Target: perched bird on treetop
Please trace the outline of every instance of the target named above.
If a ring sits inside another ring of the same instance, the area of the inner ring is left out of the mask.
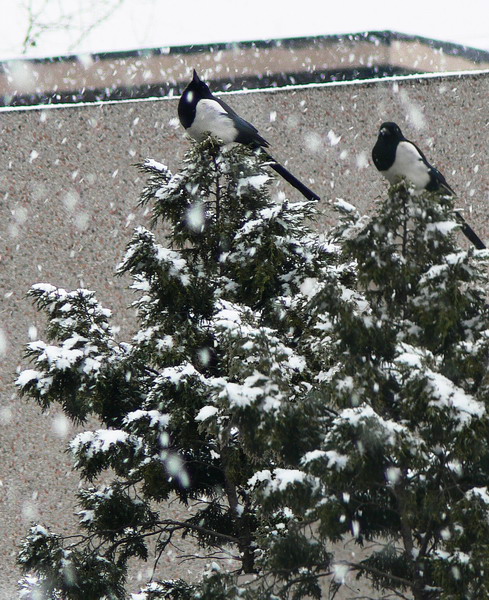
[[[404,178],[414,188],[414,192],[418,194],[426,190],[450,196],[455,194],[443,175],[429,163],[422,151],[412,142],[405,138],[399,126],[393,122],[385,122],[380,127],[378,138],[372,150],[372,159],[377,169],[383,174],[390,184],[394,184]],[[454,211],[461,225],[462,231],[478,250],[487,248],[459,212]]]
[[[178,107],[178,114],[180,122],[190,136],[198,141],[202,140],[207,134],[211,134],[226,144],[235,142],[258,148],[266,148],[270,145],[259,133],[255,127],[237,114],[232,108],[219,98],[213,95],[206,83],[201,81],[194,69],[193,78],[184,91],[180,99]],[[270,166],[289,183],[304,195],[308,200],[319,200],[319,196],[312,191],[272,157],[269,153],[265,151],[267,156],[270,160]]]

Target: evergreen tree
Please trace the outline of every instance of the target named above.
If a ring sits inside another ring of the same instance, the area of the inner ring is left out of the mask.
[[[132,277],[138,318],[137,333],[129,343],[120,342],[112,330],[110,312],[99,304],[93,292],[81,289],[69,292],[43,283],[29,292],[48,317],[47,340],[30,343],[27,352],[34,365],[19,376],[18,386],[45,409],[57,402],[74,422],[84,423],[90,415],[99,418],[102,427],[78,435],[69,443],[84,484],[78,493],[80,530],[75,537],[53,533],[41,525],[32,525],[18,559],[29,576],[22,582],[24,598],[35,588],[38,599],[94,600],[127,598],[125,580],[129,558],[148,559],[153,540],[159,558],[177,534],[192,536],[210,560],[200,582],[166,580],[149,582],[133,600],[261,599],[321,597],[322,582],[331,579],[331,595],[354,576],[371,582],[377,598],[395,596],[420,600],[457,600],[489,597],[489,447],[488,391],[489,313],[485,292],[488,252],[459,249],[455,242],[452,200],[426,194],[415,196],[402,184],[395,186],[367,224],[344,202],[337,203],[343,219],[324,245],[305,223],[315,214],[311,202],[290,203],[282,196],[271,198],[268,171],[260,155],[245,147],[222,148],[211,138],[190,148],[182,170],[175,175],[158,162],[148,160],[141,168],[149,177],[140,202],[153,204],[153,225],[169,227],[165,245],[148,229],[138,227],[117,270]],[[188,519],[180,521],[165,516],[166,501],[174,496],[191,507]],[[336,558],[334,544],[350,539],[363,549],[348,561]],[[115,476],[111,484],[97,484],[98,475],[109,472]],[[233,568],[218,559],[234,557]]]
[[[368,225],[355,232],[343,246],[343,263],[356,262],[356,276],[348,285],[327,286],[312,297],[309,311],[317,339],[302,337],[297,350],[305,343],[324,367],[309,396],[299,397],[291,410],[315,415],[309,422],[308,440],[317,439],[289,469],[265,470],[254,475],[253,482],[262,501],[262,516],[284,512],[282,527],[262,532],[260,568],[272,574],[262,586],[262,597],[300,598],[309,595],[320,597],[319,580],[332,576],[331,595],[354,577],[368,580],[375,590],[375,598],[413,598],[417,600],[473,600],[489,597],[489,398],[488,394],[489,312],[486,299],[487,281],[483,271],[489,257],[486,251],[461,250],[453,239],[457,226],[450,200],[430,194],[412,195],[403,183],[393,187]],[[352,539],[359,547],[356,557],[346,560],[324,557],[332,543]]]
[[[169,229],[165,245],[158,241],[155,233],[139,226],[117,271],[132,277],[138,319],[137,332],[131,342],[119,342],[111,326],[111,313],[99,304],[93,291],[78,289],[70,292],[44,283],[35,285],[29,293],[47,316],[47,340],[29,343],[27,353],[34,366],[20,373],[17,383],[22,393],[36,400],[44,410],[58,402],[70,419],[81,424],[94,415],[101,423],[99,430],[82,432],[69,443],[84,485],[78,490],[79,530],[75,536],[64,536],[33,524],[19,555],[20,565],[29,575],[22,583],[25,597],[34,586],[38,599],[94,600],[126,598],[125,581],[129,558],[146,560],[154,543],[158,560],[177,534],[191,536],[214,559],[199,585],[180,580],[149,583],[136,598],[216,598],[239,595],[238,576],[257,574],[261,531],[282,517],[272,515],[259,522],[257,501],[248,482],[257,471],[274,468],[281,453],[296,462],[306,448],[320,439],[296,433],[307,429],[311,411],[289,413],[287,406],[309,393],[316,378],[297,345],[307,329],[307,288],[315,276],[336,277],[333,267],[336,248],[322,246],[306,224],[315,209],[311,202],[290,203],[280,194],[272,200],[267,167],[259,153],[243,146],[222,149],[211,137],[188,150],[182,171],[174,175],[163,165],[150,160],[140,167],[149,177],[140,202],[153,204],[153,225],[163,222]],[[174,496],[191,507],[189,518],[180,522],[165,515],[166,501]],[[219,567],[218,558],[234,557],[234,574]],[[110,484],[98,485],[97,478],[108,471],[115,477]]]

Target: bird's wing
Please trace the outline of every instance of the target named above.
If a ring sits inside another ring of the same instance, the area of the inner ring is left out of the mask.
[[[442,173],[437,169],[431,165],[422,151],[417,145],[412,142],[409,142],[414,146],[418,152],[423,162],[428,169],[430,177],[430,181],[426,188],[429,191],[435,191],[440,190],[444,192],[449,195],[455,195],[454,191],[448,183]]]
[[[238,115],[229,105],[219,98],[215,97],[214,98],[226,112],[233,121],[238,132],[238,135],[235,141],[244,144],[255,144],[264,147],[269,147],[270,144],[260,135],[256,127]]]
[[[444,192],[449,195],[456,195],[455,192],[447,182],[445,178],[442,173],[435,168],[430,165],[430,176],[432,183],[430,181],[430,186],[433,185],[432,189],[436,190],[440,190]],[[430,190],[430,187],[426,188]]]

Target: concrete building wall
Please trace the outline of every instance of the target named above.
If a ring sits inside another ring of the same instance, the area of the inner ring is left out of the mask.
[[[114,267],[120,260],[135,225],[148,225],[148,216],[135,206],[144,181],[133,164],[151,156],[176,170],[188,144],[176,119],[177,100],[158,100],[0,112],[0,325],[3,354],[0,358],[0,536],[0,600],[14,599],[18,572],[14,562],[19,543],[33,519],[61,531],[71,531],[75,522],[73,498],[78,482],[65,446],[75,432],[55,408],[43,415],[35,404],[17,397],[13,384],[17,368],[27,366],[21,355],[30,335],[43,337],[43,320],[24,295],[31,285],[40,281],[71,289],[81,286],[96,290],[100,301],[114,311],[114,322],[121,326],[121,338],[126,338],[137,327],[131,310],[126,309],[134,296],[127,289],[128,281],[114,276]],[[336,220],[329,203],[339,197],[355,204],[363,211],[371,210],[388,188],[371,163],[370,154],[381,121],[396,120],[406,135],[417,142],[460,195],[458,205],[465,210],[466,218],[485,241],[489,239],[488,211],[489,205],[489,108],[489,72],[482,73],[305,87],[229,95],[226,100],[271,142],[273,154],[321,195],[319,229]],[[174,554],[163,557],[164,576],[185,575],[189,563],[179,564]],[[296,191],[277,183],[293,199]],[[179,515],[186,510],[174,505],[169,509]]]

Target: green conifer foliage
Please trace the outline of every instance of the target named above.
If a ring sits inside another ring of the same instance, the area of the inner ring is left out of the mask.
[[[238,574],[256,575],[260,523],[257,519],[257,501],[248,482],[257,470],[274,466],[284,441],[272,426],[295,398],[309,392],[313,380],[305,357],[297,350],[306,322],[304,285],[334,262],[335,250],[321,246],[306,223],[315,210],[312,202],[289,202],[280,194],[271,194],[269,172],[262,156],[244,146],[222,148],[211,138],[189,148],[181,171],[173,175],[163,164],[148,160],[140,169],[149,176],[140,201],[152,205],[154,232],[138,226],[117,271],[131,276],[138,319],[133,340],[120,342],[111,329],[111,315],[89,290],[66,291],[47,284],[36,284],[29,293],[48,317],[47,340],[30,343],[27,352],[33,366],[20,374],[17,383],[22,393],[35,399],[44,410],[58,402],[71,420],[84,424],[89,416],[100,420],[100,429],[82,431],[69,444],[83,483],[79,493],[79,530],[74,537],[58,535],[40,525],[34,525],[24,541],[18,560],[29,576],[23,581],[25,595],[34,584],[38,599],[93,600],[128,598],[125,583],[129,558],[146,560],[155,544],[157,557],[162,555],[177,534],[193,537],[205,555],[235,557],[232,575],[214,561],[199,585],[178,580],[149,583],[135,598],[224,598],[238,593]],[[175,497],[190,506],[189,517],[181,522],[166,516],[166,500]],[[114,475],[112,483],[98,484],[98,475]],[[291,455],[300,456],[293,439],[287,441]],[[281,417],[285,428],[291,422]]]
[[[311,202],[290,202],[272,190],[268,169],[259,153],[242,146],[222,147],[210,138],[191,147],[178,174],[151,160],[140,167],[149,176],[140,200],[152,207],[154,231],[138,226],[117,270],[131,277],[138,320],[132,341],[121,342],[111,328],[111,315],[88,289],[69,291],[37,283],[29,293],[48,318],[46,341],[31,342],[26,350],[33,366],[20,374],[17,386],[46,409],[56,402],[77,424],[95,416],[101,427],[81,432],[69,444],[83,483],[79,491],[79,530],[74,537],[58,535],[38,523],[28,533],[18,559],[28,575],[22,582],[23,597],[56,600],[125,600],[128,560],[161,557],[177,534],[191,536],[209,560],[200,581],[168,580],[159,571],[132,600],[318,599],[346,585],[355,598],[356,579],[369,582],[377,599],[395,596],[417,600],[474,600],[489,597],[489,435],[488,400],[489,312],[486,298],[488,253],[459,248],[451,200],[427,194],[414,195],[402,183],[392,188],[371,219],[360,218],[351,205],[337,201],[341,222],[321,243],[308,224],[316,208]],[[168,517],[166,500],[175,497],[189,506],[189,517],[181,521]],[[337,554],[345,541],[356,553]],[[232,567],[219,558],[231,555],[236,559]]]
[[[281,529],[261,542],[264,569],[274,571],[280,597],[304,597],[310,581],[333,576],[331,592],[335,592],[346,582],[355,598],[356,578],[367,579],[376,590],[374,598],[398,597],[419,600],[472,600],[489,596],[489,491],[489,403],[487,377],[489,350],[489,313],[486,299],[488,251],[462,250],[455,242],[456,223],[450,200],[427,194],[415,196],[402,183],[393,187],[368,225],[355,230],[343,247],[343,264],[355,260],[358,279],[348,288],[340,285],[320,291],[311,299],[310,313],[323,334],[323,343],[313,343],[314,352],[321,354],[324,367],[310,396],[298,400],[295,410],[316,413],[309,426],[321,442],[310,445],[296,464],[296,472],[264,471],[253,478],[267,515],[288,508],[288,516]],[[334,556],[330,564],[316,550],[350,538],[351,558]],[[301,535],[310,540],[310,550],[301,552],[303,563],[285,566]]]

